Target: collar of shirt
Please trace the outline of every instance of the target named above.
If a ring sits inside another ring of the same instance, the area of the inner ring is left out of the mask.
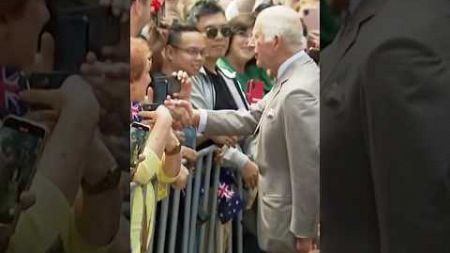
[[[292,63],[299,59],[305,54],[304,50],[302,50],[296,53],[286,60],[281,64],[278,70],[277,76],[277,80],[281,79],[280,78]]]

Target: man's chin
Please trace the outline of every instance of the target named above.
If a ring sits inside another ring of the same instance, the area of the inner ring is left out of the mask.
[[[263,64],[260,62],[262,61],[256,60],[256,63],[257,67],[261,68],[265,68]]]

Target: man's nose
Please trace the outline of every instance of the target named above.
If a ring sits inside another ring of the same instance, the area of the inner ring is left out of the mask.
[[[254,48],[255,48],[255,39],[252,37],[251,37],[248,39],[247,46]]]

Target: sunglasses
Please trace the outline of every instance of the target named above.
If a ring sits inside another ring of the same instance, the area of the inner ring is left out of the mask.
[[[214,39],[218,36],[219,30],[223,37],[230,37],[232,34],[231,28],[227,26],[224,26],[220,27],[207,27],[206,30],[206,35],[208,39]]]

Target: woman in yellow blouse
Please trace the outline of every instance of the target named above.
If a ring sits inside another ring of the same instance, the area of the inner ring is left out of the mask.
[[[175,182],[179,178],[181,170],[181,146],[172,129],[172,118],[168,109],[160,105],[154,113],[152,129],[143,152],[144,159],[136,168],[132,168],[131,199],[131,247],[133,253],[141,253],[147,251],[153,232],[153,227],[155,216],[156,201],[166,196],[164,190],[167,184]],[[130,53],[131,72],[130,73],[130,91],[131,101],[143,101],[150,81],[149,71],[151,67],[151,53],[146,42],[139,38],[131,38]]]

